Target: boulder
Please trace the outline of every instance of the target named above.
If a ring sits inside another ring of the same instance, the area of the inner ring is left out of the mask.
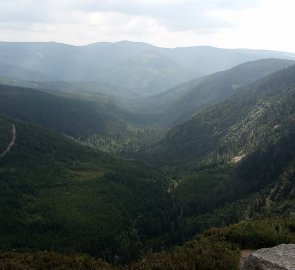
[[[295,244],[284,244],[271,248],[266,248],[260,249],[252,253],[248,258],[243,265],[242,270],[295,270]]]

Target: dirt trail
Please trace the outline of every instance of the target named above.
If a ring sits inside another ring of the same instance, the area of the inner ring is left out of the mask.
[[[14,124],[11,124],[12,128],[12,139],[11,141],[7,147],[5,151],[0,154],[0,158],[1,158],[5,157],[8,152],[10,152],[11,148],[14,146],[16,138],[16,128]]]

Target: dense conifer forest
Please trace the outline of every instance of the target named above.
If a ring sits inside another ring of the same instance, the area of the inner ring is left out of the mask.
[[[23,65],[0,77],[0,269],[130,269],[172,269],[229,270],[239,269],[241,250],[269,247],[284,243],[295,243],[295,139],[295,66],[293,60],[273,59],[254,60],[247,54],[235,61],[236,66],[226,66],[230,69],[208,74],[212,67],[203,70],[204,76],[189,81],[197,71],[190,66],[192,73],[185,73],[187,67],[170,51],[155,49],[154,53],[147,54],[144,44],[133,44],[131,52],[127,42],[104,48],[90,47],[102,55],[109,50],[117,53],[118,47],[127,54],[121,55],[125,62],[109,67],[109,75],[99,64],[91,67],[102,72],[95,82],[78,75],[79,67],[64,66],[69,73],[60,79],[54,67],[59,60],[55,55],[37,74]],[[65,59],[81,53],[78,48],[68,50],[61,45],[35,44],[47,56],[58,47],[63,49]],[[0,57],[11,60],[7,65],[17,65],[16,58],[5,54],[10,44],[3,43]],[[29,51],[25,44],[15,44],[23,58],[35,53],[34,45]],[[126,73],[138,71],[130,80],[129,88],[124,84]],[[142,91],[155,90],[155,85],[161,88],[165,85],[172,88],[158,93]],[[147,83],[135,93],[138,77]],[[92,54],[84,47],[85,66]],[[110,74],[116,78],[114,85],[105,82]],[[166,77],[179,75],[172,84]],[[42,64],[36,60],[31,67]]]

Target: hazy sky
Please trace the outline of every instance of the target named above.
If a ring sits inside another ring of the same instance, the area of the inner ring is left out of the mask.
[[[253,48],[282,50],[295,52],[295,37],[294,33],[295,19],[295,0],[290,0],[0,0],[0,41],[54,41],[79,45],[103,41],[116,41],[123,40],[140,41],[166,47],[201,45],[210,45],[219,47],[238,48]]]

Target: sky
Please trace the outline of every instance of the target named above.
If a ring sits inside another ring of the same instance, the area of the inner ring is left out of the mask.
[[[0,0],[0,41],[52,41],[76,45],[81,45],[103,41],[112,42],[126,40],[144,42],[163,47],[178,47],[207,45],[225,48],[241,48],[277,50],[295,52],[295,37],[294,33],[295,19],[295,0],[290,0]]]

